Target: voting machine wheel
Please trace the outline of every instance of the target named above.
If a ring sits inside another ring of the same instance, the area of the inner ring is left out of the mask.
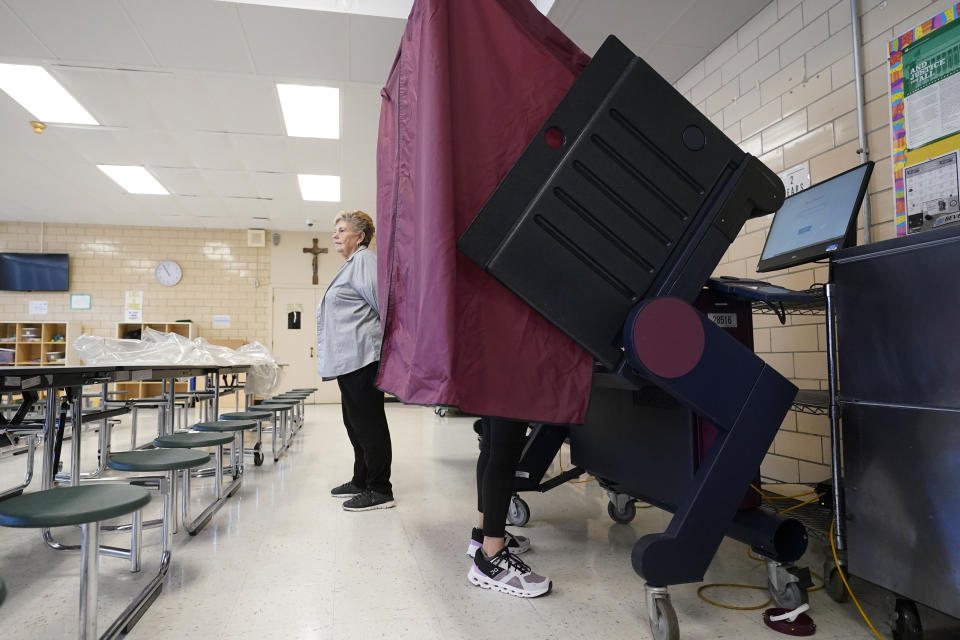
[[[261,443],[259,442],[254,445],[253,450],[253,460],[255,466],[261,466],[263,463],[265,458],[261,450]]]
[[[647,593],[647,611],[651,630],[654,640],[680,640],[678,619],[669,595],[664,588],[654,588],[646,587]]]
[[[916,604],[911,600],[903,598],[897,598],[890,622],[894,640],[922,640],[923,634],[919,613]]]
[[[636,517],[636,506],[634,502],[630,501],[625,504],[622,510],[617,508],[617,505],[613,502],[608,502],[607,512],[610,517],[614,522],[622,524],[628,524]]]
[[[776,606],[791,611],[808,602],[808,592],[797,582],[792,582],[785,584],[780,590],[768,580],[768,591]]]
[[[846,601],[847,593],[840,576],[840,572],[832,559],[828,559],[824,564],[823,573],[825,590],[828,596],[834,601],[838,603]]]
[[[446,417],[448,412],[448,410],[446,407],[436,406],[434,410],[435,414],[439,417]]]
[[[520,527],[524,526],[528,523],[530,516],[530,511],[526,502],[515,494],[511,499],[507,515],[507,519],[511,525]]]

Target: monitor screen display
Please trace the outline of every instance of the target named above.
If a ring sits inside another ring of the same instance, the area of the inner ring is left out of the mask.
[[[69,265],[68,254],[8,253],[0,253],[0,290],[15,291],[67,291],[69,287]]]
[[[756,272],[771,271],[822,259],[834,251],[855,244],[856,220],[873,167],[873,162],[868,162],[786,198],[782,207],[775,213]]]

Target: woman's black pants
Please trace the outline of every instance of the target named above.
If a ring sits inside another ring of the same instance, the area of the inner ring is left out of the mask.
[[[392,453],[391,441],[384,408],[384,393],[375,386],[379,363],[376,361],[358,370],[336,377],[341,393],[341,403],[344,424],[353,449],[355,458],[352,482],[357,487],[392,496],[392,486],[390,480]]]
[[[483,514],[483,532],[486,537],[503,538],[505,531],[505,522],[513,489],[515,473],[525,442],[528,423],[497,418],[483,417],[482,422],[482,434],[480,440],[480,451],[477,464],[477,481],[478,511]]]

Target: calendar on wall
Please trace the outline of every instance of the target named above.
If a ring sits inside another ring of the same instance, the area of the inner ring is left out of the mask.
[[[960,174],[958,174],[958,152],[955,151],[906,167],[904,173],[906,208],[908,232],[912,233],[935,228],[960,220],[960,199],[958,195],[960,184]]]

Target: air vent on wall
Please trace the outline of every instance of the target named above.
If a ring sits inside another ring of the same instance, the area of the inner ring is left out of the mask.
[[[266,247],[266,237],[265,230],[261,229],[248,229],[247,236],[247,243],[248,247]]]

